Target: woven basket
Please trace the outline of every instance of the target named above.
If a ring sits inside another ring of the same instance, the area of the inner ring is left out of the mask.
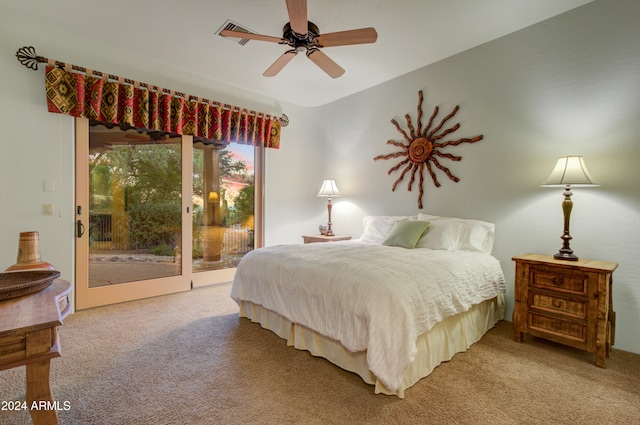
[[[4,300],[37,292],[46,288],[53,282],[53,280],[59,277],[61,272],[53,270],[30,270],[28,271],[20,271],[5,273],[0,273],[0,300]]]

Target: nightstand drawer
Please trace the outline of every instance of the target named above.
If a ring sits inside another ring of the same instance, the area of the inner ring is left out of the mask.
[[[550,290],[558,291],[587,296],[587,290],[588,276],[585,274],[559,274],[557,268],[553,270],[543,266],[536,267],[531,267],[532,278],[531,279],[531,286]]]
[[[536,331],[542,332],[544,334],[554,334],[563,338],[570,339],[582,343],[587,343],[587,325],[575,322],[532,313],[530,313],[528,319],[529,323],[528,326],[534,336]]]
[[[561,314],[575,318],[585,320],[587,319],[587,303],[582,301],[562,298],[534,292],[529,292],[529,308],[543,310]]]

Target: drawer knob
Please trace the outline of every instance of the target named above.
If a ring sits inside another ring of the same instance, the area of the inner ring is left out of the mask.
[[[552,301],[552,306],[559,309],[560,308],[562,307],[563,303],[561,300],[557,300],[555,299],[553,300]]]
[[[564,279],[560,277],[553,277],[552,279],[552,283],[557,286],[562,286],[564,282]]]

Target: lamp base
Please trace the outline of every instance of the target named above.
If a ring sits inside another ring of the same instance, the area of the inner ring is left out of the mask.
[[[570,247],[570,242],[572,238],[569,233],[568,224],[569,220],[568,215],[565,214],[565,230],[561,238],[563,242],[562,248],[554,256],[554,258],[560,260],[576,261],[579,259],[575,254],[574,256],[574,251]]]
[[[561,249],[559,252],[554,255],[554,259],[572,261],[577,261],[579,258],[575,255],[574,255],[572,250],[568,250],[571,252],[564,251],[566,250]]]
[[[334,234],[332,228],[331,215],[332,207],[331,196],[329,196],[328,199],[327,207],[328,211],[328,218],[327,229],[324,235],[327,236],[334,236]]]

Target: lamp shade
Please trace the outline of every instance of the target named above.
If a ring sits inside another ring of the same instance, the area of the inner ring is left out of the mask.
[[[321,188],[317,196],[340,196],[340,192],[334,180],[324,180]]]
[[[593,179],[586,167],[584,160],[582,156],[565,156],[559,158],[555,167],[549,176],[540,186],[546,187],[563,186],[569,185],[574,186],[600,186]]]

